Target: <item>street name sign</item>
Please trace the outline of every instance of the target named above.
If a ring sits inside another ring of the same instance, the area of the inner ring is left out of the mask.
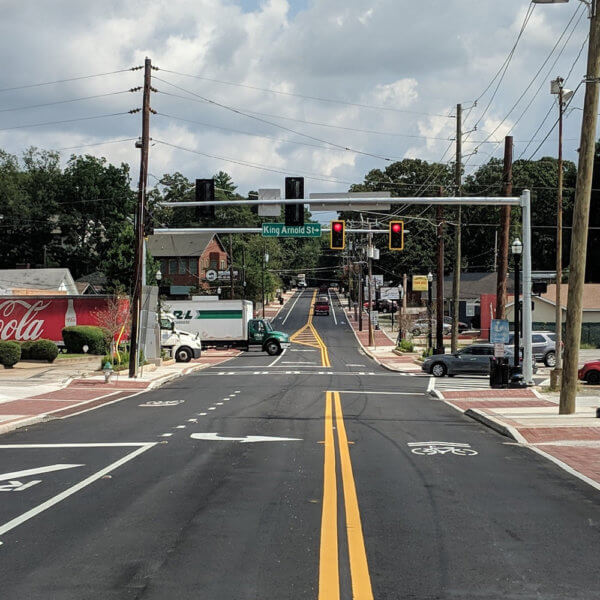
[[[302,226],[287,226],[283,223],[262,223],[262,237],[302,237],[306,238],[313,237],[321,237],[321,225],[317,223],[307,223]]]

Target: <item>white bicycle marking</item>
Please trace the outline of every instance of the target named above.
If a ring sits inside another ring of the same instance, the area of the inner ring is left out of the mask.
[[[430,442],[424,442],[408,443],[412,453],[423,456],[428,456],[450,454],[448,453],[458,456],[473,456],[478,454],[478,452],[470,447],[471,444],[450,442],[428,441]]]

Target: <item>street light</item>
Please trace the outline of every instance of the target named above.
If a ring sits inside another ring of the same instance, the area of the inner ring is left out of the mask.
[[[155,275],[155,278],[157,282],[157,286],[158,290],[157,292],[158,310],[158,314],[159,324],[160,322],[161,315],[160,294],[160,283],[162,279],[162,274],[159,267]]]
[[[265,274],[266,266],[269,261],[269,255],[265,248],[263,256],[262,282],[262,312],[263,320],[265,317]]]
[[[430,271],[427,276],[428,284],[428,313],[429,317],[428,340],[428,350],[432,350],[432,330],[433,326],[432,305],[432,289],[433,275]]]
[[[555,356],[555,366],[551,374],[551,389],[557,390],[562,370],[562,358],[561,354],[562,340],[562,309],[561,294],[562,272],[562,229],[563,211],[562,207],[563,201],[563,161],[562,152],[563,130],[563,115],[565,106],[573,96],[574,92],[563,87],[564,80],[560,77],[555,80],[551,81],[551,94],[558,95],[559,117],[558,175],[557,209],[556,270],[555,314],[556,349]]]
[[[519,373],[520,359],[520,260],[523,248],[521,242],[518,238],[513,241],[511,248],[514,260],[514,365],[516,373]]]

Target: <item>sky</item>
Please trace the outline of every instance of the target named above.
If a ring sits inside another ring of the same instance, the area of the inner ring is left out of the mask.
[[[220,170],[230,173],[241,194],[260,188],[283,188],[285,176],[305,176],[305,192],[344,192],[350,184],[361,182],[368,171],[408,157],[443,162],[453,160],[457,102],[463,104],[464,160],[467,174],[503,151],[504,135],[514,135],[515,159],[557,155],[557,100],[550,93],[550,79],[570,74],[564,86],[577,91],[565,118],[565,158],[575,160],[580,131],[589,22],[582,2],[533,6],[526,0],[371,0],[105,0],[95,3],[78,0],[0,0],[0,49],[3,61],[0,77],[0,149],[19,155],[29,146],[60,150],[64,162],[74,153],[104,156],[113,163],[128,162],[136,185],[140,151],[133,146],[141,130],[141,114],[127,112],[142,106],[141,91],[127,92],[143,84],[143,70],[130,71],[149,57],[154,65],[152,107],[149,187],[155,186],[162,174],[179,171],[191,179],[209,177]],[[510,54],[525,22],[517,48]],[[79,77],[73,81],[36,85]]]

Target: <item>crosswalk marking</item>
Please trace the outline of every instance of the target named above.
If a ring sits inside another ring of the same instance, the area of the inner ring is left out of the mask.
[[[435,389],[446,391],[450,391],[452,390],[456,391],[478,389],[485,389],[489,388],[489,377],[482,376],[484,377],[472,377],[450,378],[438,378],[434,379],[434,385]]]

